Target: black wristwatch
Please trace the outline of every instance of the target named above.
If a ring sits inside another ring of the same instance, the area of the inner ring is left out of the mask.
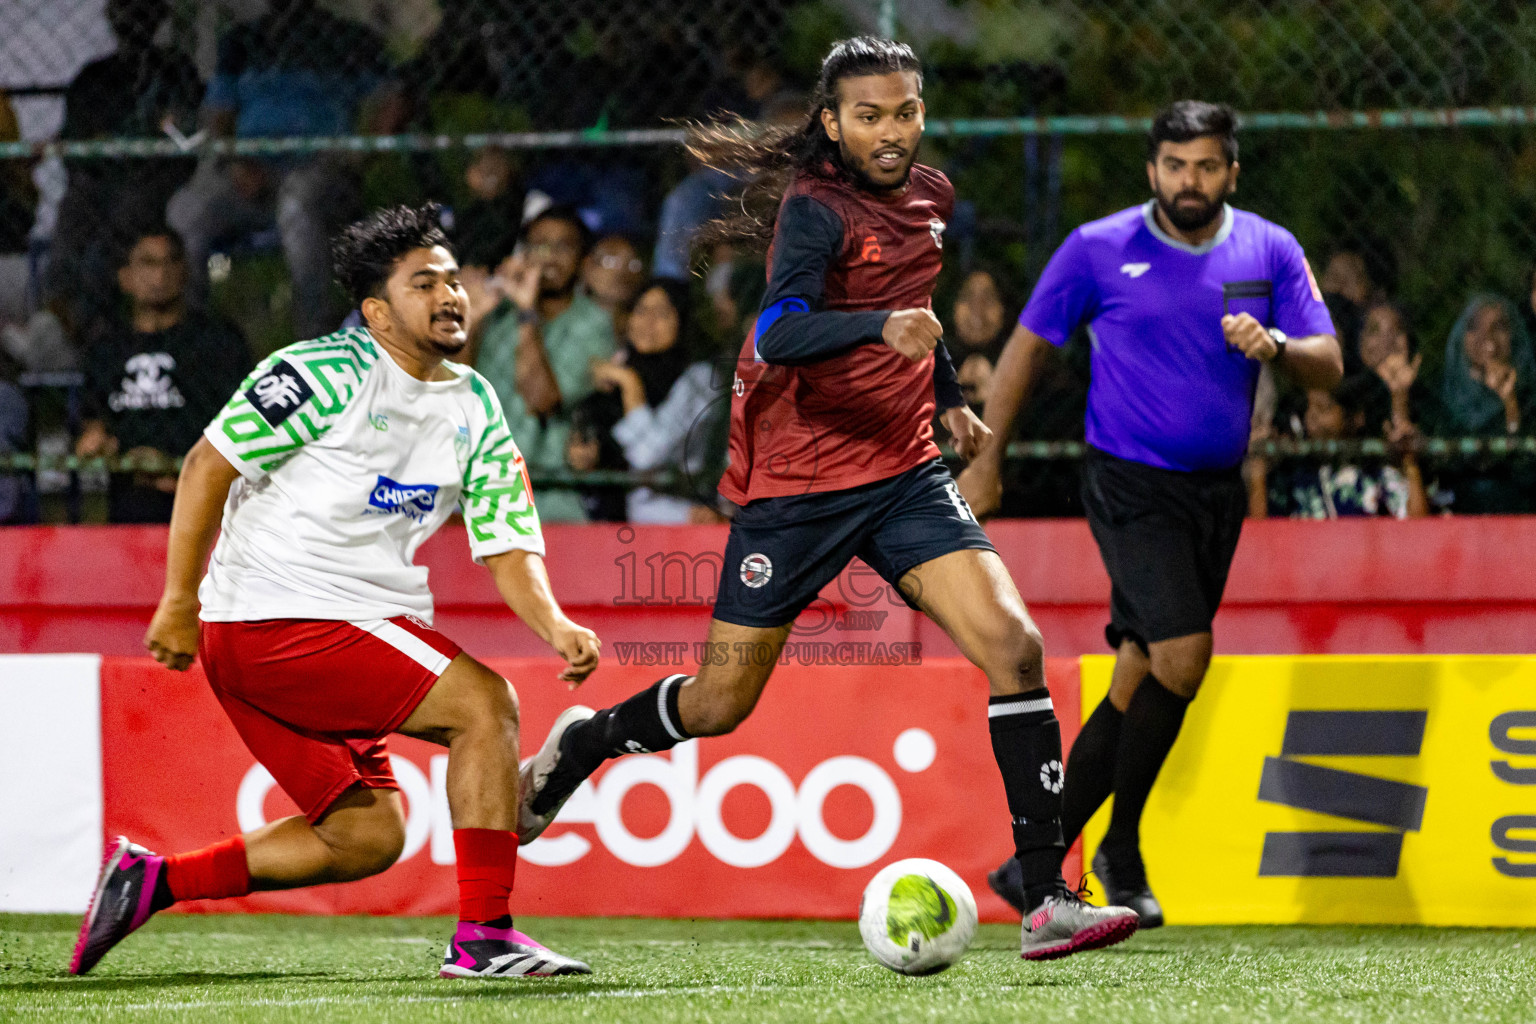
[[[526,309],[519,309],[517,319],[520,326],[538,326],[542,324],[542,318],[536,308],[530,308]]]
[[[1277,328],[1267,328],[1267,332],[1276,344],[1276,351],[1275,355],[1271,361],[1277,360],[1284,356],[1288,339],[1287,335],[1282,331]]]

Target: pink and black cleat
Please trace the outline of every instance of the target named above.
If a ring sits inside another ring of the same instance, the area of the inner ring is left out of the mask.
[[[501,928],[461,921],[448,947],[440,974],[444,978],[498,978],[541,977],[592,973],[591,968],[584,962],[553,952],[530,937],[512,928]]]
[[[108,843],[97,885],[81,927],[69,969],[71,974],[84,974],[97,964],[109,950],[146,922],[162,905],[156,905],[155,896],[164,871],[165,859],[120,836]]]

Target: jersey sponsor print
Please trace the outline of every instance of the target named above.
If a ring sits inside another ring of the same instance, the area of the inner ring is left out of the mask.
[[[447,362],[448,380],[421,381],[404,372],[360,327],[282,349],[257,367],[203,434],[241,473],[225,506],[221,536],[202,587],[203,618],[214,622],[271,618],[366,619],[411,615],[430,623],[433,609],[425,568],[414,565],[415,550],[458,509],[463,510],[472,555],[477,559],[516,549],[543,554],[542,534],[523,462],[492,388],[472,369]]]

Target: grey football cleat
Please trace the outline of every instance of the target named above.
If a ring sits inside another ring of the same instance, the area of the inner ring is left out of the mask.
[[[561,808],[584,779],[562,780],[557,777],[552,783],[564,792],[545,791],[551,784],[551,777],[561,760],[561,743],[567,731],[573,726],[594,717],[594,709],[577,705],[568,708],[558,716],[539,751],[521,762],[519,813],[517,833],[520,844],[526,844],[539,837],[552,822]]]
[[[1106,947],[1128,939],[1138,928],[1138,917],[1134,911],[1123,907],[1095,907],[1083,901],[1075,894],[1063,889],[1056,895],[1046,897],[1043,902],[1024,918],[1021,930],[1021,957],[1030,960],[1044,960],[1060,958],[1078,952]]]

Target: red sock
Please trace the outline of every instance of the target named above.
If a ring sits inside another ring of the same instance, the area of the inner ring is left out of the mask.
[[[515,832],[494,829],[462,828],[453,831],[460,898],[460,920],[476,922],[490,922],[509,915],[509,896],[513,888],[518,842]]]
[[[166,877],[171,893],[177,901],[243,896],[251,892],[250,877],[246,861],[244,837],[238,836],[189,853],[166,857]]]

